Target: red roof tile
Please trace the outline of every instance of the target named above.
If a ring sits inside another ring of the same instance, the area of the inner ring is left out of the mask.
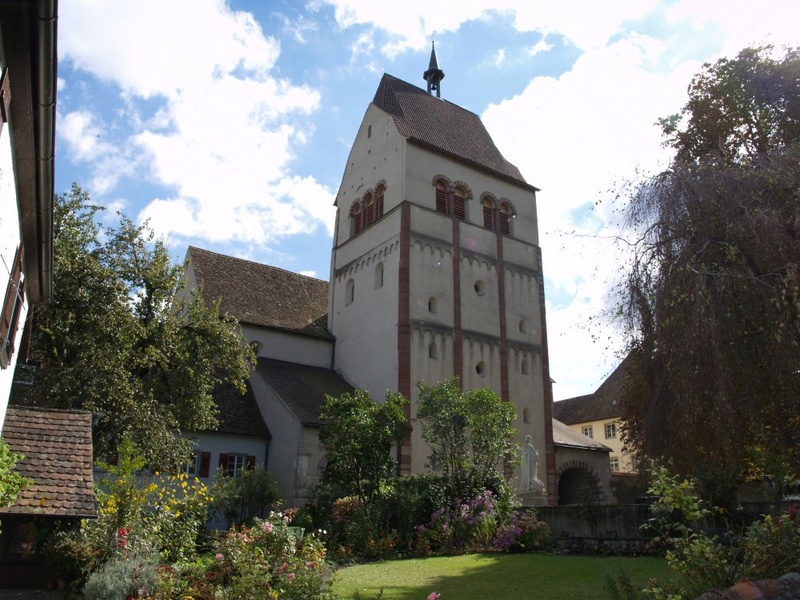
[[[504,158],[494,143],[478,115],[445,100],[432,96],[424,90],[385,73],[373,99],[375,105],[391,115],[399,132],[409,139],[443,152],[526,187],[533,188],[525,180],[517,167]]]
[[[190,246],[187,253],[187,260],[191,261],[198,283],[202,286],[204,299],[210,303],[221,299],[221,312],[235,317],[240,323],[269,327],[321,338],[332,339],[327,329],[328,282],[288,271],[268,265],[232,257]]]
[[[34,484],[20,495],[15,505],[0,509],[0,513],[83,517],[95,515],[93,487],[93,458],[91,414],[87,411],[46,409],[9,406],[3,427],[2,436],[13,451],[23,454],[24,458],[15,467],[23,476],[33,479]]]

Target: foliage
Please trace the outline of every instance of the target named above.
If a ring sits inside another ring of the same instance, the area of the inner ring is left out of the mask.
[[[321,418],[323,425],[319,434],[320,442],[325,448],[328,461],[323,476],[323,481],[337,486],[343,496],[352,495],[356,497],[362,509],[366,510],[373,503],[383,480],[396,474],[397,466],[390,454],[391,448],[411,432],[405,412],[407,400],[399,394],[388,392],[384,403],[374,402],[367,391],[357,390],[352,394],[347,393],[335,398],[327,395],[322,407]]]
[[[527,552],[546,548],[550,543],[550,529],[548,524],[540,519],[534,510],[527,509],[516,511],[508,518],[507,522],[498,529],[493,545],[499,549],[517,552]],[[515,535],[512,540],[511,535],[501,535],[507,531]]]
[[[123,552],[145,550],[164,561],[184,560],[195,554],[197,540],[205,528],[210,497],[205,485],[196,479],[191,480],[184,474],[172,476],[158,474],[148,478],[142,476],[140,470],[144,462],[133,442],[127,437],[121,445],[118,465],[101,465],[107,473],[96,485],[95,493],[98,507],[98,518],[83,521],[79,530],[65,530],[56,533],[49,542],[48,554],[59,559],[63,573],[71,578],[83,578],[99,569],[101,565]]]
[[[177,433],[215,428],[217,421],[213,391],[218,382],[228,382],[243,390],[254,359],[233,318],[219,315],[218,304],[209,308],[197,294],[185,294],[180,288],[181,267],[172,265],[167,247],[146,224],[138,226],[122,215],[117,226],[104,227],[97,222],[103,208],[92,204],[88,194],[74,183],[71,191],[54,199],[54,288],[57,292],[50,302],[38,309],[31,341],[31,358],[39,363],[28,401],[40,406],[90,409],[97,418],[93,431],[95,455],[110,461],[125,434],[131,435],[143,452],[148,467],[176,470],[188,460],[192,442]]]
[[[33,484],[32,480],[23,476],[22,474],[15,470],[16,465],[25,457],[21,453],[12,452],[8,444],[4,439],[0,438],[0,506],[5,507],[12,506],[20,494]]]
[[[432,469],[442,472],[459,498],[468,497],[457,493],[465,483],[473,481],[483,482],[498,472],[498,466],[519,464],[519,449],[513,440],[518,431],[511,425],[517,416],[513,406],[488,389],[461,391],[458,377],[443,381],[433,388],[422,382],[418,383],[419,400],[416,420],[421,424],[423,438],[430,448],[429,465]]]
[[[269,509],[279,502],[280,498],[278,486],[276,481],[263,465],[258,465],[254,468],[241,471],[235,476],[228,475],[220,470],[210,492],[214,499],[213,510],[223,516],[229,524],[239,526],[248,524],[256,517],[265,517]]]
[[[215,546],[215,558],[206,575],[206,579],[212,581],[223,599],[274,599],[272,598],[307,600],[330,598],[329,583],[324,581],[325,561],[325,547],[313,534],[303,536],[301,532],[288,526],[284,516],[278,513],[263,521],[256,519],[253,527],[232,528]]]
[[[664,129],[677,153],[672,167],[635,187],[626,215],[634,236],[632,259],[621,284],[619,312],[629,336],[630,362],[622,397],[625,441],[640,455],[667,456],[686,472],[699,463],[728,477],[737,477],[748,462],[748,440],[759,446],[763,456],[785,457],[795,475],[800,469],[797,452],[800,415],[796,409],[800,355],[800,196],[800,101],[797,94],[800,53],[788,49],[781,60],[771,59],[768,49],[745,49],[737,58],[706,66],[691,85],[684,115],[689,120],[679,128],[675,119]],[[772,463],[763,460],[757,469]]]
[[[467,501],[459,503],[454,509],[444,505],[433,513],[428,524],[418,527],[418,533],[424,542],[424,547],[430,551],[454,554],[486,549],[492,545],[498,526],[502,520],[495,506],[496,496],[488,490]]]
[[[677,162],[692,163],[698,161],[729,163],[747,161],[772,149],[790,145],[800,140],[800,51],[796,48],[785,48],[781,56],[770,46],[743,49],[734,59],[723,58],[712,64],[705,64],[702,71],[693,78],[689,88],[689,100],[679,114],[660,121],[669,146],[675,148]]]
[[[751,579],[768,578],[777,578],[787,573],[800,571],[800,521],[795,511],[794,516],[787,514],[774,518],[768,515],[761,520],[754,523],[748,528],[744,544],[744,567],[746,575]]]
[[[121,553],[109,560],[89,575],[83,591],[83,597],[87,600],[100,600],[138,598],[152,598],[158,584],[157,557],[147,553],[134,553],[127,555]]]

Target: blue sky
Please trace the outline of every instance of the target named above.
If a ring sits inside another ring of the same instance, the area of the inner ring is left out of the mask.
[[[594,391],[618,361],[619,333],[599,319],[626,254],[612,239],[620,233],[615,220],[622,202],[616,193],[626,181],[663,168],[667,159],[655,121],[682,108],[691,76],[706,63],[754,44],[799,45],[800,4],[792,0],[628,0],[539,2],[531,0],[394,1],[372,0],[189,0],[60,0],[56,189],[61,194],[76,181],[113,215],[119,210],[138,221],[146,220],[167,240],[176,261],[182,259],[189,244],[328,279],[334,199],[353,138],[384,71],[422,87],[433,38],[443,71],[442,97],[480,115],[502,152],[540,192],[537,200],[544,265],[551,369],[556,400]]]

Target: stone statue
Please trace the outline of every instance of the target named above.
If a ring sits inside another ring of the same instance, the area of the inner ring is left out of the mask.
[[[532,444],[532,439],[531,435],[526,435],[522,451],[522,469],[520,486],[522,493],[532,491],[541,493],[544,489],[544,484],[538,478],[538,452]]]

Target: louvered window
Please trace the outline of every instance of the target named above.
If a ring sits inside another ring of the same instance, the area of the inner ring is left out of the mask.
[[[463,196],[457,193],[453,197],[453,217],[462,221],[466,219],[465,200]]]
[[[447,203],[447,194],[446,190],[441,188],[442,187],[437,186],[436,191],[436,211],[444,214],[448,214]]]
[[[488,229],[494,230],[494,208],[492,204],[485,201],[482,206],[483,212],[484,227]]]
[[[384,196],[385,188],[381,185],[376,189],[375,212],[376,216],[376,220],[382,218],[384,211]]]
[[[362,231],[363,227],[363,217],[361,203],[357,201],[353,206],[352,213],[353,231],[353,235],[358,235]]]
[[[503,203],[500,207],[498,215],[499,219],[498,228],[501,233],[505,235],[511,235],[511,224],[512,214],[511,207],[507,203]]]
[[[368,195],[365,200],[365,227],[369,227],[375,220],[375,206],[374,199],[372,195]]]

